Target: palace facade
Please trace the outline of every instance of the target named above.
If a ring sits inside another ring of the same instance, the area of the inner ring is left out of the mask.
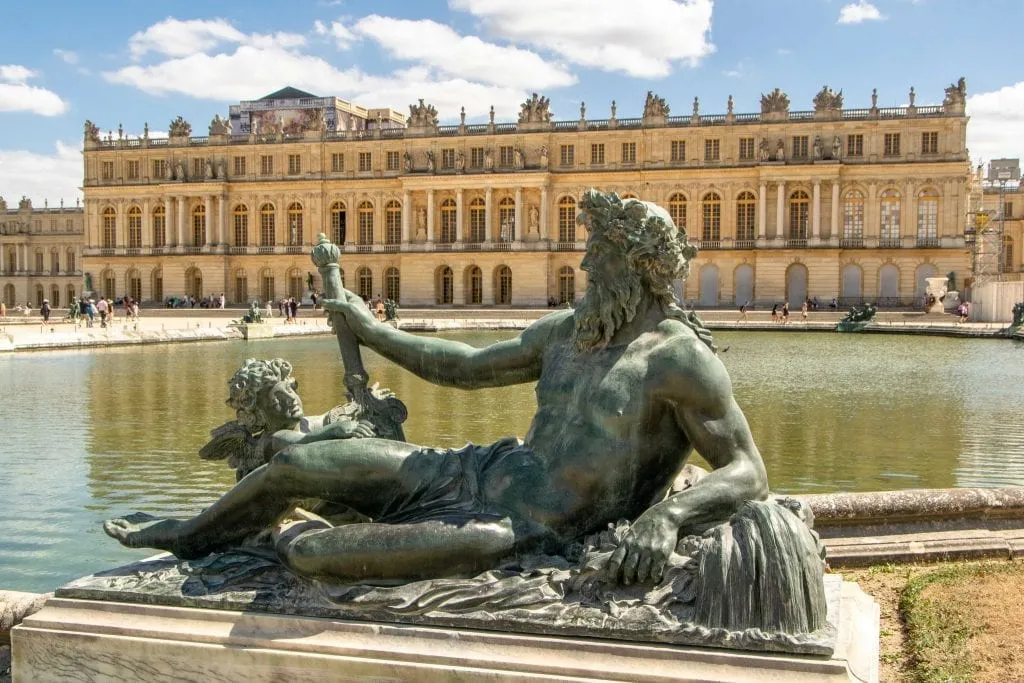
[[[259,131],[237,132],[238,122],[215,117],[206,136],[195,137],[181,117],[172,122],[168,139],[101,137],[95,125],[86,122],[84,153],[85,266],[99,294],[157,300],[176,295],[225,294],[232,303],[302,295],[312,266],[308,253],[320,231],[342,246],[346,286],[366,297],[388,296],[406,305],[541,305],[580,297],[587,277],[579,268],[587,234],[575,219],[581,194],[591,186],[663,205],[700,249],[682,294],[688,302],[708,306],[840,298],[844,304],[873,299],[883,305],[908,305],[924,291],[924,278],[953,271],[966,278],[972,260],[965,239],[972,174],[966,148],[965,81],[947,87],[942,105],[908,106],[888,108],[844,108],[842,93],[823,88],[807,111],[791,111],[789,98],[778,89],[762,96],[760,113],[734,113],[731,98],[725,114],[703,114],[695,98],[691,113],[672,116],[665,100],[649,92],[640,118],[618,118],[614,101],[608,118],[553,119],[547,99],[536,94],[524,103],[517,122],[473,124],[439,125],[436,109],[420,100],[403,126],[394,126],[394,113],[340,126],[310,108],[319,98],[264,97],[261,111],[291,111],[288,127],[265,114]]]
[[[80,207],[33,208],[31,201],[24,197],[15,208],[9,208],[5,200],[0,197],[0,294],[9,311],[16,305],[29,304],[37,310],[46,298],[53,308],[66,307],[69,301],[81,295],[83,280],[83,253],[85,226],[84,210]]]

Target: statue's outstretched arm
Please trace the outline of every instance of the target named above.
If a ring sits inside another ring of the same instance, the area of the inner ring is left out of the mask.
[[[377,321],[362,302],[349,299],[345,301],[324,301],[326,310],[341,312],[361,343],[424,379],[433,383],[465,389],[503,386],[533,381],[539,378],[544,347],[551,332],[570,312],[560,312],[541,319],[513,339],[496,343],[484,348],[477,348],[459,342],[407,333]]]

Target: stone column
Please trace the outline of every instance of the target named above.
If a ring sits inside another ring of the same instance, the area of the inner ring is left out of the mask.
[[[214,217],[213,212],[213,195],[206,195],[204,198],[204,206],[206,226],[206,244],[197,246],[206,246],[214,243],[213,236]]]
[[[493,289],[493,272],[488,272],[482,266],[481,281],[481,305],[488,306],[495,304]]]
[[[463,191],[461,188],[456,191],[456,234],[455,238],[457,243],[462,243],[464,238],[463,217]]]
[[[832,183],[831,198],[830,233],[830,239],[834,240],[839,238],[840,193],[840,187],[839,182],[834,180]]]
[[[485,242],[492,242],[492,208],[492,187],[487,187],[485,194]]]
[[[549,235],[548,216],[548,193],[546,187],[542,187],[540,195],[539,220],[540,222],[539,231],[541,240],[546,240],[550,239]]]
[[[433,244],[435,240],[434,224],[435,220],[434,209],[434,189],[427,189],[427,244]]]
[[[820,237],[821,204],[820,189],[820,181],[815,180],[813,184],[812,201],[812,226],[811,237],[816,240]]]
[[[148,198],[143,201],[142,227],[141,244],[142,248],[147,249],[151,247],[153,242],[152,237],[153,228],[152,213],[152,206]]]
[[[374,194],[374,229],[373,244],[382,244],[385,240],[385,236],[386,228],[384,218],[385,216],[383,195],[380,191]],[[383,284],[383,274],[381,271],[379,283]],[[374,280],[377,281],[376,275]]]
[[[758,213],[758,230],[757,237],[762,240],[766,238],[766,206],[767,184],[763,181],[760,185]]]
[[[464,285],[465,272],[457,267],[453,267],[453,305],[461,306],[466,304],[466,293]]]
[[[176,246],[181,247],[185,246],[186,242],[186,220],[187,216],[186,203],[186,197],[180,194],[177,198],[177,209],[176,213],[178,238]]]
[[[522,187],[516,187],[515,194],[514,237],[513,241],[520,241],[524,239],[522,224],[523,226],[523,216]],[[486,292],[489,288],[490,279],[485,276],[485,283],[484,291]]]
[[[785,239],[784,221],[785,197],[785,182],[778,182],[777,187],[776,227],[776,239]]]
[[[412,240],[411,231],[411,216],[412,212],[411,193],[406,189],[403,193],[402,216],[402,243],[407,244]]]
[[[218,219],[218,245],[226,245],[228,242],[227,236],[228,230],[228,198],[226,194],[219,196],[218,201],[219,208]]]

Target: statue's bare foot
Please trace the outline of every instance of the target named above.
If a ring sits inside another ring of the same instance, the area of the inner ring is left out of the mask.
[[[117,518],[106,521],[103,526],[105,532],[126,547],[137,548],[154,548],[169,551],[176,554],[178,539],[177,531],[183,522],[177,520],[159,518],[145,513],[137,512],[122,518]]]

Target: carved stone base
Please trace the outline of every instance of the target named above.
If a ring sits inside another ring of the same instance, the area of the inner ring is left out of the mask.
[[[347,681],[375,680],[431,682],[594,681],[878,681],[878,605],[853,583],[843,582],[838,610],[838,647],[831,657],[770,654],[572,637],[517,634],[450,628],[384,624],[247,612],[55,598],[13,631],[13,682],[118,681],[242,681],[256,683],[286,680]]]

